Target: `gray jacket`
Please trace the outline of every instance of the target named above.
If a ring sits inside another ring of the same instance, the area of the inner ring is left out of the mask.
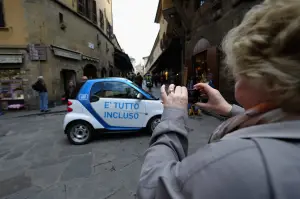
[[[278,133],[279,139],[283,132],[287,132],[289,136],[299,138],[300,121],[277,123],[252,127],[244,128],[226,136],[219,142],[210,144],[199,150],[195,153],[187,157],[188,141],[185,121],[187,117],[186,111],[177,109],[165,108],[161,122],[156,128],[152,136],[150,143],[150,148],[146,151],[144,164],[143,164],[136,198],[143,199],[179,199],[183,198],[228,199],[278,198],[282,199],[291,198],[300,198],[300,191],[299,187],[300,179],[300,150],[298,146],[293,144],[287,144],[281,140],[260,138],[258,135],[271,133],[272,135]],[[234,105],[232,113],[234,115],[244,110]],[[237,137],[247,137],[248,134],[254,135],[254,138],[248,139],[238,139]],[[270,169],[266,169],[267,164],[271,165]],[[235,137],[232,135],[239,135]]]

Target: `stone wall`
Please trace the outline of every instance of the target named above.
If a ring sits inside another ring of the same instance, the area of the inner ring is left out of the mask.
[[[248,10],[256,4],[262,1],[258,0],[246,1],[241,1],[240,4],[232,8],[231,1],[227,0],[223,0],[221,5],[222,9],[222,13],[221,17],[217,20],[213,20],[212,16],[214,11],[211,8],[210,1],[206,1],[196,12],[195,10],[194,1],[190,1],[189,5],[184,8],[188,16],[191,20],[191,32],[189,38],[186,42],[185,55],[186,61],[192,58],[193,50],[198,40],[199,40],[203,37],[209,41],[212,46],[220,46],[223,38],[227,33],[230,29],[237,25],[241,22],[243,17]],[[220,92],[230,101],[234,101],[234,84],[232,80],[225,71],[221,61],[220,59],[219,63],[220,73],[219,82],[220,88]]]
[[[75,12],[62,4],[57,3],[55,0],[40,0],[38,1],[24,1],[23,6],[25,9],[25,18],[27,22],[28,38],[28,43],[43,44],[47,45],[47,61],[27,61],[25,66],[28,74],[28,84],[30,85],[35,82],[37,77],[40,75],[44,76],[48,89],[50,101],[59,101],[64,91],[60,73],[62,69],[75,70],[77,79],[79,79],[83,74],[83,69],[87,64],[91,64],[95,66],[97,70],[97,76],[101,78],[101,71],[103,67],[109,75],[110,65],[114,67],[114,59],[113,55],[114,51],[114,47],[110,40],[101,31],[96,25],[79,15]],[[54,54],[50,47],[52,45],[57,46],[82,53],[84,55],[99,59],[101,61],[97,62],[84,60],[74,60],[56,56]],[[38,103],[34,97],[27,102],[32,105],[37,104]],[[60,13],[62,14],[63,18],[64,29],[61,28],[61,24],[59,20]],[[119,71],[115,68],[112,68],[114,75],[119,75]],[[91,43],[94,47],[89,46]]]

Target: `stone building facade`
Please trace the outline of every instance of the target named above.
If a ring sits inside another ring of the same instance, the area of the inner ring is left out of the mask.
[[[75,82],[84,75],[90,78],[113,76],[119,76],[120,72],[119,68],[115,67],[114,60],[114,56],[115,48],[119,50],[120,46],[116,46],[116,39],[113,33],[112,16],[107,17],[108,12],[111,16],[112,11],[106,12],[106,7],[111,7],[111,1],[104,0],[0,0],[0,55],[1,101],[2,107],[6,108],[10,105],[23,104],[30,109],[36,108],[38,104],[38,98],[37,93],[32,90],[31,86],[36,80],[38,76],[43,76],[47,86],[50,105],[60,101],[61,97],[64,93],[70,80]]]
[[[166,34],[165,41],[179,39],[181,44],[181,51],[182,61],[181,66],[182,84],[186,85],[191,78],[198,79],[195,81],[200,81],[208,75],[206,74],[212,74],[213,80],[218,90],[224,95],[227,100],[234,102],[233,83],[228,76],[224,69],[222,62],[222,52],[220,46],[222,40],[224,36],[230,29],[239,24],[247,11],[254,5],[262,1],[260,0],[160,0],[158,7],[161,7],[161,12],[168,25],[168,32],[173,34]],[[155,63],[145,68],[151,69]]]

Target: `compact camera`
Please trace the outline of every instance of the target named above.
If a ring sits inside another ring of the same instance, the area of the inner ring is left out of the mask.
[[[189,89],[188,90],[188,103],[192,104],[196,103],[200,101],[201,92],[199,90]]]

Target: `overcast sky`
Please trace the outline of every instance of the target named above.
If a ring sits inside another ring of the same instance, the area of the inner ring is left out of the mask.
[[[158,4],[158,0],[112,0],[113,5],[113,20],[114,32],[122,49],[131,57],[135,58],[138,63],[142,58],[142,57],[149,56],[156,37],[159,29],[159,24],[155,24],[154,21]]]

